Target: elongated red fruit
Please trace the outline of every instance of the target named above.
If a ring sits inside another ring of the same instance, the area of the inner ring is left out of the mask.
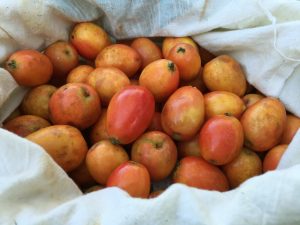
[[[108,106],[107,113],[107,119],[106,124],[107,132],[110,138],[113,143],[123,144],[127,144],[132,142],[135,140],[146,130],[150,123],[154,114],[155,108],[155,102],[154,97],[150,91],[146,88],[141,86],[131,85],[124,88],[115,94],[112,98]]]

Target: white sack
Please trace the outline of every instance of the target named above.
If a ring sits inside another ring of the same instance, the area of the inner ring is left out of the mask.
[[[96,19],[115,38],[125,38],[139,36],[191,36],[202,46],[216,54],[229,54],[236,58],[242,65],[246,73],[248,81],[265,94],[279,97],[290,111],[300,116],[299,62],[300,54],[300,2],[293,0],[271,0],[259,1],[239,0],[225,1],[217,0],[153,1],[139,0],[131,1],[127,0],[121,1],[89,0],[84,1],[36,0],[0,0],[0,63],[5,61],[8,55],[17,49],[31,48],[40,49],[58,39],[68,40],[68,33],[75,22]],[[107,189],[83,196],[79,190],[61,169],[45,154],[41,148],[5,131],[0,129],[0,224],[100,224],[104,225],[133,224],[214,224],[252,224],[300,224],[300,195],[299,159],[300,132],[294,139],[280,165],[284,169],[268,173],[249,180],[239,188],[225,193],[198,190],[180,185],[174,185],[156,199],[148,200],[133,199],[117,188]],[[14,83],[11,91],[5,89],[8,84],[3,79],[12,81],[1,70],[0,79],[0,95],[5,108],[12,110],[19,100],[14,100]],[[0,116],[4,108],[0,106]]]
[[[133,198],[129,197],[127,193],[117,188],[111,188],[84,195],[80,191],[60,167],[56,165],[47,153],[37,145],[0,128],[0,224],[37,225],[75,225],[79,224],[104,225],[131,225],[135,224],[152,225],[240,225],[248,224],[255,225],[294,225],[300,223],[299,211],[300,207],[300,193],[299,158],[295,159],[293,154],[286,154],[283,163],[282,169],[250,179],[238,188],[224,193],[201,190],[178,184],[173,185],[158,197],[148,200]],[[300,131],[287,151],[293,152],[300,144]],[[294,164],[289,168],[283,169]]]

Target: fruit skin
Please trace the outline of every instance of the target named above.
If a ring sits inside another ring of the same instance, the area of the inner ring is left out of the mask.
[[[246,108],[248,108],[260,100],[264,98],[264,96],[260,94],[257,94],[251,93],[249,94],[248,94],[244,96],[243,96],[242,100],[244,101]]]
[[[196,78],[201,68],[201,58],[196,48],[189,44],[183,43],[179,43],[172,48],[166,58],[174,62],[177,66],[178,67],[180,80],[190,81]]]
[[[140,54],[142,61],[141,69],[145,68],[146,66],[152,62],[162,58],[162,54],[161,50],[151,39],[143,37],[141,37],[133,40],[130,46],[133,48]]]
[[[90,73],[87,80],[87,84],[88,84],[94,88],[97,92],[101,100],[102,105],[107,106],[111,100],[112,96],[124,87],[129,85],[130,81],[126,74],[124,73],[120,70],[114,67],[98,67]]]
[[[204,83],[203,78],[203,67],[201,67],[197,76],[193,79],[188,81],[180,80],[180,84],[179,85],[180,87],[185,86],[191,86],[195,87],[200,90],[203,94],[208,92],[208,90]]]
[[[288,114],[286,118],[286,123],[284,127],[283,134],[281,138],[280,144],[290,144],[293,138],[300,127],[300,118],[295,116],[291,114]]]
[[[25,137],[29,140],[43,147],[46,152],[52,157],[57,164],[63,168],[66,172],[70,172],[79,166],[83,161],[85,157],[88,150],[88,147],[86,142],[80,131],[76,128],[68,125],[54,125],[41,129]]]
[[[30,50],[20,50],[13,53],[8,59],[5,64],[5,68],[9,71],[19,85],[23,86],[32,87],[47,83],[51,79],[53,71],[53,66],[50,60],[47,56],[43,54],[38,51],[29,49]]]
[[[74,68],[78,65],[79,61],[79,56],[75,48],[69,43],[65,41],[58,41],[50,45],[45,49],[44,54],[49,58],[52,63],[53,67],[53,77],[56,77],[61,79],[66,78],[67,74]]]
[[[225,174],[228,179],[231,188],[235,188],[248,179],[255,176],[262,174],[262,162],[258,155],[253,151],[249,149],[245,148],[243,148],[240,154],[233,160],[229,163],[223,166],[222,168]]]
[[[282,145],[278,145],[269,150],[265,156],[263,162],[263,172],[271,171],[276,169],[284,153],[288,147],[288,145],[286,144],[280,144]]]
[[[233,93],[225,91],[214,91],[208,93],[204,95],[205,111],[205,115],[206,119],[208,119],[216,115],[228,115],[233,116],[239,119],[242,114],[246,108],[245,104],[244,103],[240,97]]]
[[[125,87],[114,95],[109,104],[107,110],[107,115],[106,126],[107,132],[110,138],[113,143],[128,144],[134,141],[146,130],[150,123],[154,114],[155,107],[155,103],[154,98],[151,92],[147,89],[145,87],[133,85],[130,85]]]
[[[132,161],[128,161],[122,164],[114,170],[108,179],[107,183],[107,187],[118,187],[124,190],[129,193],[131,197],[143,198],[147,198],[149,196],[150,190],[150,176],[145,166],[136,162]]]
[[[173,178],[173,183],[181,183],[187,185],[191,187],[195,187],[200,189],[221,191],[219,192],[227,191],[229,188],[228,180],[222,171],[218,167],[211,164],[199,157],[192,156],[188,156],[180,160],[178,165],[174,173]]]
[[[211,91],[228,91],[233,93],[241,97],[245,94],[247,88],[247,84],[245,76],[243,71],[239,64],[236,60],[231,57],[227,55],[222,55],[213,59],[204,65],[203,74],[203,80],[207,88]]]
[[[196,43],[189,37],[165,37],[162,44],[162,53],[164,58],[167,58],[171,49],[176,45],[180,43],[184,43],[192,45],[198,52],[198,47]]]
[[[25,96],[21,104],[21,110],[23,114],[34,115],[39,116],[47,120],[50,120],[49,109],[49,101],[52,95],[57,89],[54,85],[45,84],[36,87],[30,90]]]
[[[102,140],[109,139],[109,137],[106,130],[107,111],[107,109],[105,108],[101,110],[101,114],[97,121],[94,123],[90,129],[89,134],[89,139],[90,143],[94,144]]]
[[[75,25],[70,35],[70,41],[72,44],[77,50],[79,54],[85,58],[90,60],[94,60],[102,49],[110,45],[111,41],[107,33],[99,26],[93,23],[89,22],[83,22]]]
[[[73,170],[68,174],[72,180],[76,183],[79,188],[83,189],[88,188],[96,184],[96,182],[92,176],[91,175],[87,168],[85,160],[83,160],[83,161],[77,168]]]
[[[42,128],[47,127],[51,125],[48,121],[40,117],[32,115],[21,115],[9,121],[5,123],[4,122],[3,128],[12,132],[22,137],[24,137]]]
[[[130,78],[134,76],[141,66],[142,62],[141,57],[137,51],[129,46],[122,44],[115,44],[108,46],[101,51],[97,56],[95,60],[95,66],[98,67],[105,67],[110,66],[115,67],[121,70],[122,71]]]
[[[114,145],[108,140],[101,140],[92,146],[89,150],[86,157],[86,163],[88,170],[93,178],[99,183],[105,185],[107,181],[108,177],[109,177],[113,170],[123,163],[129,160],[128,154],[127,153],[122,146],[118,145]]]
[[[207,161],[213,164],[218,165],[225,165],[231,161],[240,154],[244,141],[243,128],[239,120],[234,117],[222,115],[218,115],[213,117],[206,121],[201,130],[199,136],[199,144],[202,157]]]
[[[253,150],[258,151],[266,151],[278,144],[283,133],[284,128],[286,121],[286,111],[284,106],[278,99],[271,97],[265,97],[247,109],[243,114],[240,120],[243,127],[245,138],[245,146]]]
[[[154,112],[154,114],[150,123],[149,128],[148,126],[147,131],[163,131],[163,129],[161,123],[161,113],[159,112]]]
[[[178,154],[179,158],[183,158],[187,156],[194,156],[201,157],[201,155],[199,143],[199,133],[197,133],[193,138],[187,141],[181,141],[177,142],[177,146]]]
[[[175,63],[169,60],[165,59],[160,59],[151,63],[144,68],[139,78],[139,85],[144,86],[150,90],[154,96],[156,102],[164,102],[177,88],[179,84],[179,72],[178,68]]]
[[[138,138],[133,144],[131,150],[131,159],[142,164],[147,168],[151,178],[151,180],[156,181],[162,180],[169,176],[175,166],[177,159],[177,149],[175,144],[171,138],[166,134],[162,132],[158,131],[151,131],[145,133]]]
[[[202,93],[196,88],[189,86],[183,86],[185,87],[178,88],[168,99],[165,103],[162,110],[161,117],[161,121],[164,132],[165,132],[175,140],[179,141],[183,141],[188,140],[194,137],[199,130],[202,125],[204,121],[204,99]]]
[[[66,83],[86,83],[88,76],[94,69],[92,66],[86,65],[80,65],[76,67],[69,72],[66,79]]]
[[[81,83],[69,83],[60,87],[51,97],[49,103],[49,108],[51,120],[53,124],[70,125],[74,126],[80,129],[85,129],[89,127],[95,123],[98,119],[101,113],[101,106],[100,99],[97,93],[91,86]]]

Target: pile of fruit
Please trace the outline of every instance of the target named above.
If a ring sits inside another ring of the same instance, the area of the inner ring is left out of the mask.
[[[46,47],[43,51],[29,50],[20,50],[15,52],[7,59],[5,66],[19,85],[31,87],[21,104],[4,123],[4,128],[43,147],[56,163],[64,169],[83,191],[91,191],[107,187],[117,186],[128,192],[131,196],[145,198],[157,196],[164,190],[155,188],[156,183],[180,183],[205,190],[225,191],[235,188],[250,178],[276,168],[281,157],[300,125],[300,119],[287,112],[284,106],[278,99],[265,96],[247,83],[243,69],[236,60],[227,55],[213,56],[199,46],[189,37],[146,38],[142,37],[114,42],[100,26],[90,22],[76,24],[71,32],[69,41],[58,41]]]

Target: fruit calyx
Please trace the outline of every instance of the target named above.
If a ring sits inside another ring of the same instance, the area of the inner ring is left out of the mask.
[[[16,69],[17,67],[17,62],[15,60],[11,60],[7,62],[7,67],[12,70]]]

